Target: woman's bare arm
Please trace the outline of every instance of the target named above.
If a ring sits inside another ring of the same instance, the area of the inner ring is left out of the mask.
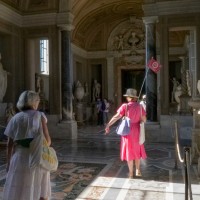
[[[117,112],[111,119],[106,126],[106,129],[105,127],[106,134],[108,134],[110,130],[109,127],[114,124],[117,120],[119,120],[122,116]]]
[[[146,120],[146,116],[141,116],[141,120],[144,122],[146,122],[147,118]]]
[[[44,136],[46,140],[48,145],[50,146],[51,144],[51,140],[48,129],[46,121],[44,117],[41,117],[42,124]]]
[[[7,148],[7,163],[6,170],[8,171],[10,163],[10,160],[12,156],[13,152],[14,142],[12,138],[8,137]]]

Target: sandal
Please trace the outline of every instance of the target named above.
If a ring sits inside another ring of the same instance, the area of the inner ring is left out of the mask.
[[[141,177],[142,175],[140,171],[138,170],[136,170],[136,175],[137,177]]]
[[[128,174],[128,178],[130,179],[133,179],[133,174]]]

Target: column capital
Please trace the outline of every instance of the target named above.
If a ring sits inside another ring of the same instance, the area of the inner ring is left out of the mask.
[[[59,29],[62,31],[72,31],[74,28],[75,27],[71,24],[60,24],[62,25],[58,25]]]
[[[182,62],[183,61],[187,58],[184,56],[179,56],[179,58]]]
[[[58,13],[57,16],[57,20],[56,18],[57,24],[57,25],[61,30],[65,30],[70,31],[74,29],[73,23],[74,15],[70,12],[65,12],[61,13]]]
[[[145,17],[141,18],[143,19],[143,23],[146,24],[158,23],[158,16],[151,16],[147,17]]]

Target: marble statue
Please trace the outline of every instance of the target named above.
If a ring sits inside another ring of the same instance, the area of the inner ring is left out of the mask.
[[[3,66],[1,62],[1,53],[0,56],[0,103],[4,102],[3,101],[3,99],[5,95],[7,87],[7,75],[10,73],[6,71],[3,69]]]
[[[191,96],[192,95],[191,92],[190,77],[189,70],[186,70],[186,75],[187,87],[188,95]]]
[[[178,101],[175,99],[175,93],[177,90],[178,85],[179,86],[179,82],[177,81],[175,77],[173,77],[171,81],[172,81],[173,85],[173,87],[171,97],[171,103],[172,103],[176,102],[174,100]],[[179,90],[181,88],[178,88],[178,89]]]
[[[44,86],[42,85],[44,85],[43,80],[39,74],[37,72],[35,75],[35,91],[40,94],[41,93],[45,91],[43,91],[44,87],[43,89]]]
[[[176,89],[174,93],[174,97],[176,102],[178,103],[177,107],[177,111],[180,112],[180,105],[181,101],[180,103],[180,97],[182,94],[182,88],[181,84],[179,84]]]
[[[93,102],[95,102],[98,97],[99,99],[100,95],[101,87],[100,83],[97,82],[97,80],[94,80],[93,89]]]
[[[182,89],[181,84],[179,84],[176,89],[174,93],[174,97],[177,103],[180,103],[180,97],[182,93]]]
[[[197,89],[200,95],[200,80],[198,80],[197,83]]]
[[[121,35],[116,35],[114,38],[113,45],[115,50],[123,50],[124,48],[124,39],[123,35],[119,34]]]
[[[89,94],[88,83],[86,82],[85,81],[84,86],[85,96],[88,96]]]
[[[83,99],[85,92],[84,93],[84,88],[81,83],[80,81],[77,81],[75,85],[74,96],[78,101],[81,101]]]

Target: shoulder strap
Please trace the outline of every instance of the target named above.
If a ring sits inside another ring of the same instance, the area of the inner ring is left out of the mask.
[[[142,119],[142,105],[140,105],[140,115]]]
[[[125,116],[127,116],[128,104],[126,104],[125,112]]]

